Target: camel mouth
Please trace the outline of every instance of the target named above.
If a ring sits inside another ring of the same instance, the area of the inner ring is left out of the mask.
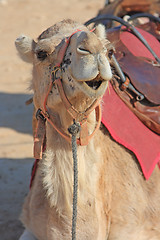
[[[77,82],[78,84],[84,92],[85,93],[90,97],[96,97],[94,98],[101,97],[103,95],[108,85],[108,81],[103,79],[100,75],[99,73],[94,79],[89,80],[85,81]]]
[[[97,79],[94,79],[90,81],[85,81],[85,82],[88,86],[94,90],[96,90],[101,86],[102,82],[102,80],[98,80],[97,82]]]
[[[87,87],[89,87],[93,90],[98,90],[102,83],[103,82],[106,80],[102,79],[101,75],[99,73],[95,78],[84,82],[89,86]]]

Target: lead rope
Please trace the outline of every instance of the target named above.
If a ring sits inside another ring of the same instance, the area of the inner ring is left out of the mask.
[[[73,164],[74,177],[73,188],[73,204],[72,221],[72,240],[76,240],[76,232],[77,214],[77,208],[78,190],[78,166],[77,161],[78,163],[77,156],[77,142],[76,137],[77,135],[80,131],[81,127],[79,123],[74,121],[74,122],[68,129],[69,132],[72,136],[72,146]]]

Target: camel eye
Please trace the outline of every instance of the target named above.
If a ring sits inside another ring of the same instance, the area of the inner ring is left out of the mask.
[[[111,59],[114,52],[113,48],[112,50],[111,48],[108,52],[108,56],[110,60]]]
[[[37,58],[42,61],[46,59],[48,55],[49,54],[45,51],[41,50],[36,53],[37,54]]]
[[[90,54],[90,51],[84,48],[80,47],[78,47],[77,50],[77,52],[83,55],[86,55]]]

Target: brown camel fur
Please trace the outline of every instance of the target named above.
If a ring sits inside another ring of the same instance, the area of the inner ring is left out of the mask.
[[[133,154],[122,146],[118,144],[113,140],[105,127],[101,126],[87,146],[78,146],[78,206],[77,229],[77,240],[156,240],[160,240],[160,173],[157,167],[148,181],[145,180],[136,158]],[[62,81],[65,92],[74,107],[80,111],[83,111],[89,107],[95,99],[102,97],[112,76],[109,60],[108,53],[111,47],[106,38],[105,30],[101,25],[96,28],[94,32],[91,32],[83,25],[70,20],[66,20],[54,25],[40,35],[37,42],[25,36],[19,37],[16,41],[16,46],[21,57],[26,61],[33,63],[33,77],[32,86],[34,93],[33,97],[35,109],[42,108],[44,100],[50,81],[51,69],[57,64],[57,54],[62,45],[62,41],[64,37],[68,37],[78,29],[82,30],[72,36],[62,64]],[[40,161],[32,187],[27,196],[24,204],[21,219],[26,229],[25,234],[28,233],[27,238],[23,235],[20,239],[57,240],[63,239],[67,240],[71,239],[72,204],[73,186],[73,165],[71,144],[58,134],[50,124],[46,121],[46,149]],[[47,101],[50,117],[55,123],[59,127],[68,134],[67,128],[72,124],[73,120],[62,103],[56,86],[53,86]],[[93,111],[87,120],[89,133],[93,132],[96,124],[95,110]],[[100,85],[97,85],[100,79]]]

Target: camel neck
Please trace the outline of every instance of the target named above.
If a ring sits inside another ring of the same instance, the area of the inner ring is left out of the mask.
[[[70,216],[72,213],[72,198],[73,176],[73,162],[72,149],[71,144],[58,134],[52,127],[49,123],[47,123],[46,132],[46,148],[44,158],[41,162],[42,166],[41,168],[43,172],[43,180],[44,186],[48,186],[46,189],[49,200],[51,206],[56,206],[58,213],[67,212]],[[95,142],[97,138],[95,134],[95,138],[92,138],[87,146],[78,146],[77,150],[78,158],[78,164],[79,174],[78,178],[79,184],[79,197],[78,204],[87,204],[88,201],[93,203],[92,205],[94,206],[94,200],[92,197],[95,193],[96,190],[94,182],[96,177],[93,177],[93,173],[96,173],[94,168],[96,164],[99,164],[101,157],[100,158],[101,152],[94,152],[95,146]],[[92,122],[89,122],[89,129],[92,129],[93,126]],[[92,194],[88,195],[88,192],[92,192]],[[51,187],[54,182],[54,188]],[[83,189],[86,189],[86,192],[84,193]],[[95,115],[94,111],[91,115]],[[58,115],[57,119],[58,118],[62,119]],[[93,121],[93,116],[91,120]],[[87,186],[85,185],[87,181]],[[50,178],[47,177],[50,176]]]

